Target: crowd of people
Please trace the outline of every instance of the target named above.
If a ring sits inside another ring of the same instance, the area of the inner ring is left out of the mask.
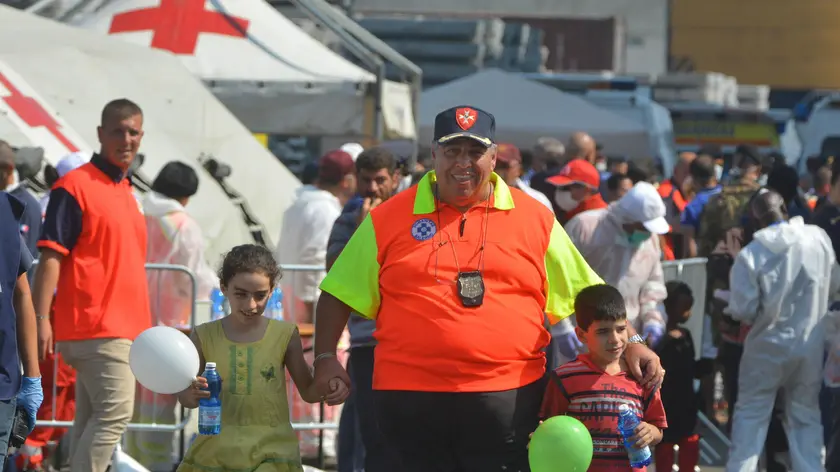
[[[324,434],[342,472],[529,471],[527,442],[541,420],[563,414],[578,418],[593,433],[593,471],[631,470],[616,424],[619,405],[629,405],[643,420],[631,441],[655,448],[656,470],[694,470],[700,455],[696,413],[704,412],[732,436],[727,472],[752,472],[765,450],[768,470],[815,471],[840,468],[839,407],[833,408],[834,392],[822,386],[826,352],[840,347],[831,303],[840,286],[840,162],[825,160],[804,178],[778,158],[741,145],[730,157],[711,147],[677,156],[671,178],[660,180],[661,169],[611,155],[584,131],[573,134],[567,142],[542,137],[530,151],[497,140],[494,115],[469,105],[445,110],[436,116],[432,147],[412,168],[385,146],[365,148],[353,142],[327,153],[310,169],[294,203],[287,210],[275,253],[254,244],[231,248],[217,274],[205,264],[202,232],[185,208],[199,186],[195,169],[176,161],[163,166],[148,193],[139,199],[131,187],[131,169],[143,136],[143,116],[139,106],[123,98],[105,105],[98,130],[101,151],[87,157],[72,153],[47,172],[52,189],[42,202],[21,193],[11,148],[0,141],[0,232],[0,451],[4,453],[18,405],[30,417],[71,420],[69,470],[105,472],[130,420],[162,422],[158,411],[173,411],[177,401],[191,409],[207,394],[203,377],[161,407],[134,379],[127,360],[131,342],[142,331],[158,323],[188,329],[202,361],[214,361],[225,383],[221,435],[199,437],[190,447],[178,470],[302,471],[301,459],[314,454],[317,432],[294,432],[290,422],[339,420],[338,433]],[[67,430],[39,428],[30,436],[16,464],[20,470],[46,470],[49,447]],[[664,276],[662,261],[707,257],[705,294]],[[195,327],[188,326],[192,302],[219,286],[230,304],[230,316]],[[172,439],[143,432],[127,439],[140,451],[161,450],[150,461],[165,468],[171,453],[161,445]],[[149,261],[185,265],[197,275],[198,293],[182,274],[146,271]],[[283,290],[284,322],[262,316],[277,285]],[[697,340],[685,325],[700,300],[706,328]],[[278,263],[323,266],[325,271],[279,273]],[[714,396],[716,378],[723,378],[724,399]]]

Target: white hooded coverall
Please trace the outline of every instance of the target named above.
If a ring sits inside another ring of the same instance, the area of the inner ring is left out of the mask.
[[[796,472],[822,472],[821,451],[823,440],[818,396],[821,387],[825,332],[825,319],[830,295],[838,289],[838,268],[830,239],[820,227],[804,224],[800,216],[755,232],[753,241],[740,251],[730,273],[730,299],[727,311],[733,319],[752,326],[746,339],[740,366],[739,394],[735,410],[730,452],[726,472],[752,472],[757,469],[758,459],[764,445],[777,391],[783,389],[784,424],[788,437],[792,467]]]
[[[581,213],[570,220],[564,227],[570,239],[590,266],[607,283],[617,288],[624,298],[626,305],[628,321],[634,324],[637,331],[641,332],[645,324],[652,323],[664,326],[664,319],[657,307],[667,296],[664,281],[659,240],[655,235],[635,248],[628,243],[626,234],[622,228],[623,224],[641,221],[644,217],[624,208],[619,200],[605,209],[592,210]]]

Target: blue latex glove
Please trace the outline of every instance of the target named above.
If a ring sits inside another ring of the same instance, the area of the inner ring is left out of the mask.
[[[656,346],[662,337],[664,333],[664,326],[658,323],[648,323],[643,326],[643,330],[642,337],[647,341],[649,346],[652,347]]]
[[[25,409],[29,417],[29,432],[31,433],[35,426],[37,413],[43,401],[44,397],[41,380],[41,378],[23,377],[21,388],[17,396],[17,404]]]
[[[583,345],[579,340],[575,332],[571,330],[571,332],[558,335],[555,335],[553,339],[560,353],[565,357],[569,359],[575,359],[579,353],[580,349]]]

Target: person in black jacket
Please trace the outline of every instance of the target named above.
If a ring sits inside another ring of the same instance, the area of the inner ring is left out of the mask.
[[[669,374],[662,383],[661,397],[665,410],[669,427],[664,432],[663,440],[655,450],[656,470],[671,471],[675,462],[679,464],[679,470],[694,471],[699,459],[699,437],[695,432],[700,401],[694,387],[695,380],[711,372],[712,365],[710,360],[696,361],[694,342],[690,331],[681,325],[690,319],[694,297],[689,285],[679,281],[670,281],[666,283],[667,295],[664,305],[668,317],[667,332],[656,348],[664,367]],[[675,458],[674,446],[679,446],[678,458]]]

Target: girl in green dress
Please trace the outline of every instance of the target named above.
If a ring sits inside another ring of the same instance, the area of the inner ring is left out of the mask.
[[[331,393],[323,399],[316,393],[312,370],[304,359],[302,345],[297,326],[292,323],[269,319],[263,316],[269,297],[281,275],[276,261],[268,249],[253,244],[234,247],[225,257],[219,275],[222,290],[230,303],[231,314],[221,319],[198,326],[190,335],[200,355],[202,373],[207,360],[215,362],[222,381],[222,419],[221,434],[214,436],[197,436],[177,472],[302,472],[298,440],[290,422],[284,368],[288,371],[302,398],[309,403],[324,401],[331,405],[342,403],[350,393],[348,387],[336,378],[330,382]],[[186,408],[198,408],[199,399],[209,397],[206,380],[199,376],[193,384],[177,396]]]

